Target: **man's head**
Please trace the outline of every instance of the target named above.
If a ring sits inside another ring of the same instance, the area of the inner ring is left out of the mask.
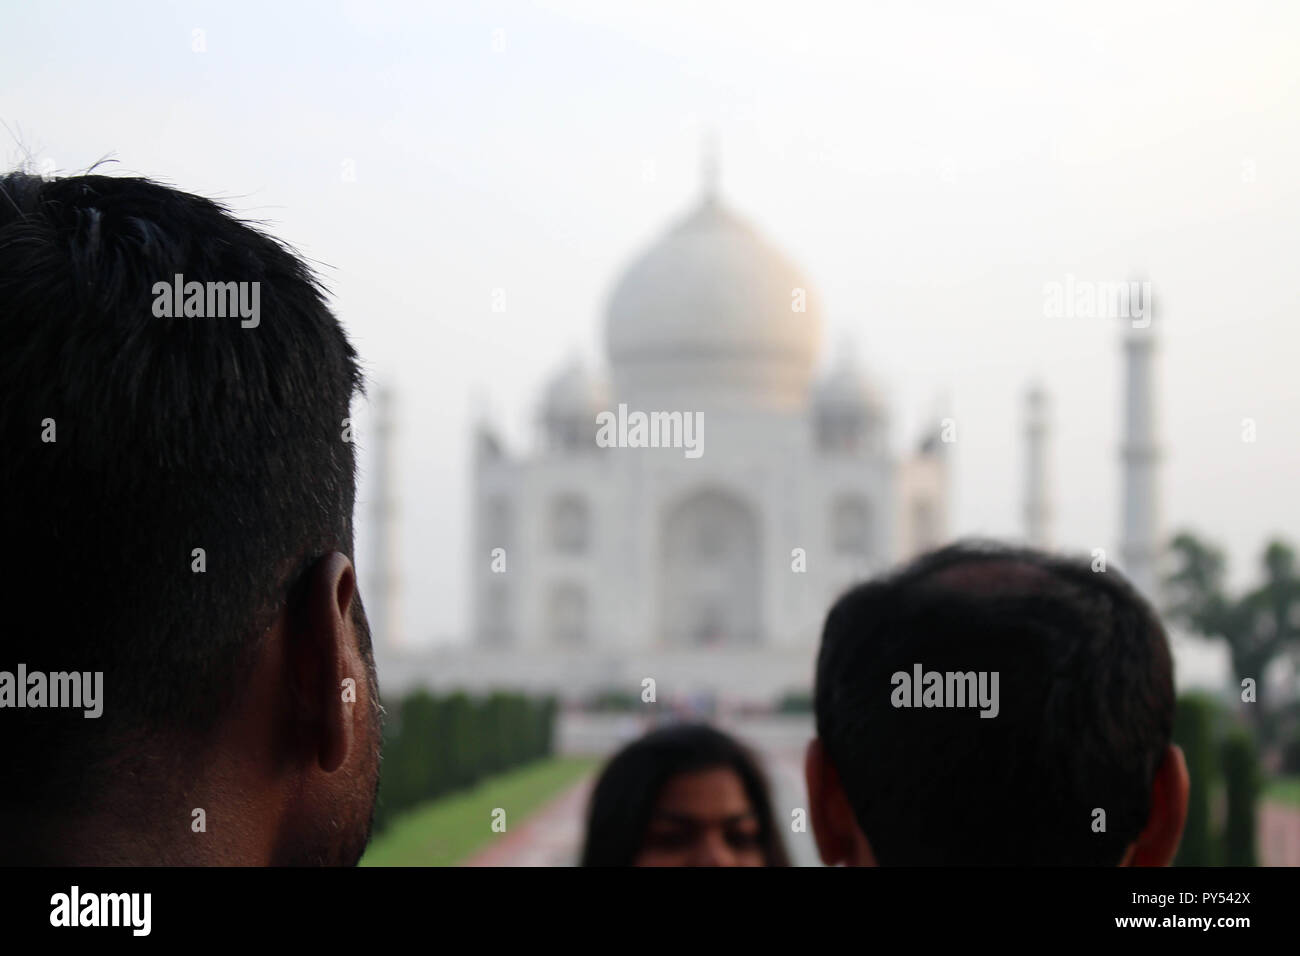
[[[1188,778],[1181,753],[1171,742],[1175,700],[1170,652],[1163,628],[1151,608],[1115,570],[1094,573],[1088,564],[993,545],[954,545],[922,557],[894,575],[861,585],[841,597],[828,614],[817,666],[815,700],[817,735],[805,761],[813,821],[821,856],[829,864],[933,865],[938,864],[1168,864],[1177,847],[1186,813]]]
[[[6,834],[21,819],[28,838],[6,847],[11,860],[67,862],[129,862],[353,863],[366,842],[378,773],[379,709],[368,631],[352,565],[355,460],[346,418],[361,381],[356,356],[307,266],[286,248],[209,201],[142,179],[83,176],[48,181],[17,172],[0,179],[0,517],[4,538],[0,568],[10,601],[30,612],[0,640],[0,672],[102,674],[102,716],[88,719],[81,708],[0,706],[0,747],[8,764],[0,811]],[[253,320],[233,304],[258,304]]]

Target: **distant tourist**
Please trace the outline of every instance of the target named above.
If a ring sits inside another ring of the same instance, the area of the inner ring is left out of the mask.
[[[581,862],[583,866],[789,866],[789,861],[774,816],[767,783],[755,758],[734,739],[708,726],[689,724],[661,728],[626,746],[609,761],[594,788],[588,813],[587,834]]]
[[[829,865],[1168,865],[1176,853],[1186,817],[1189,783],[1182,751],[1171,743],[1175,698],[1170,650],[1164,629],[1149,604],[1114,570],[1094,572],[1089,564],[996,545],[959,544],[925,555],[903,570],[848,591],[827,617],[816,673],[816,733],[805,760],[811,818],[821,858]]]
[[[368,630],[352,566],[355,456],[347,418],[361,381],[356,356],[303,260],[212,202],[142,179],[90,175],[48,180],[17,172],[0,178],[0,524],[5,536],[0,568],[6,594],[33,614],[0,640],[0,749],[5,765],[0,797],[0,864],[355,864],[367,843],[378,779],[380,712]]]

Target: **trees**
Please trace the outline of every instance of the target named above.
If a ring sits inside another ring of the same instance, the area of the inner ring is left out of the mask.
[[[1222,550],[1185,531],[1175,537],[1170,545],[1178,566],[1167,580],[1169,600],[1165,612],[1171,620],[1210,637],[1223,638],[1229,648],[1233,672],[1239,686],[1248,678],[1254,681],[1257,696],[1241,696],[1248,705],[1235,708],[1237,721],[1222,733],[1215,733],[1214,707],[1208,699],[1190,695],[1179,700],[1175,739],[1185,748],[1192,788],[1187,826],[1177,862],[1190,865],[1254,865],[1256,861],[1256,808],[1261,788],[1256,740],[1265,745],[1281,742],[1300,709],[1296,700],[1270,700],[1263,686],[1264,674],[1279,655],[1300,650],[1300,582],[1293,549],[1281,540],[1269,541],[1262,556],[1262,583],[1240,594],[1232,596],[1225,586],[1226,563]],[[1225,805],[1221,840],[1211,839],[1210,800],[1221,780]]]
[[[1225,587],[1226,561],[1221,550],[1186,531],[1175,536],[1170,546],[1179,566],[1167,580],[1170,599],[1165,612],[1172,621],[1211,637],[1223,637],[1229,648],[1237,684],[1249,677],[1259,685],[1268,666],[1279,654],[1300,648],[1300,583],[1293,548],[1278,539],[1268,543],[1262,558],[1263,582],[1257,587],[1237,597],[1228,594]],[[1253,707],[1247,710],[1247,718],[1271,740],[1273,723]],[[1263,710],[1276,714],[1279,708],[1265,706]]]

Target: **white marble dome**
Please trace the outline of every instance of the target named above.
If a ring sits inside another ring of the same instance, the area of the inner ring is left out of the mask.
[[[818,299],[800,271],[749,224],[708,193],[700,204],[629,266],[615,285],[606,315],[606,343],[609,362],[621,391],[661,391],[664,385],[688,393],[697,388],[763,404],[802,404],[806,400],[821,342],[822,322]]]

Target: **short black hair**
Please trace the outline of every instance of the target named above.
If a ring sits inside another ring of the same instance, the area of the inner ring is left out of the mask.
[[[352,553],[356,457],[344,422],[363,383],[356,355],[311,270],[294,252],[214,202],[146,179],[89,175],[51,179],[15,172],[0,178],[0,522],[4,537],[2,575],[12,604],[31,611],[22,627],[9,626],[0,647],[0,670],[104,672],[103,717],[87,720],[80,711],[10,710],[0,715],[0,749],[10,762],[0,803],[49,809],[74,803],[114,774],[136,773],[129,743],[164,733],[195,735],[210,730],[238,691],[251,655],[304,570],[329,550]],[[253,328],[239,318],[158,317],[154,285],[187,282],[260,283],[260,314]],[[207,569],[195,571],[200,547]]]
[[[753,754],[731,736],[704,724],[672,724],[652,731],[625,746],[607,764],[594,787],[588,808],[586,837],[580,865],[585,866],[632,866],[644,846],[654,809],[665,786],[678,775],[721,768],[729,769],[738,776],[759,826],[759,844],[767,866],[789,866],[789,859],[775,820],[767,780]]]
[[[1153,609],[1115,569],[1094,571],[1091,563],[988,542],[961,542],[924,555],[898,572],[853,588],[835,603],[826,620],[816,673],[815,706],[817,733],[880,865],[1115,865],[1148,820],[1153,779],[1171,739],[1175,702],[1171,656],[1165,631]],[[895,706],[893,674],[912,674],[918,664],[927,672],[999,672],[999,713],[988,720],[971,708]],[[1105,832],[1094,831],[1095,809],[1105,811]]]

